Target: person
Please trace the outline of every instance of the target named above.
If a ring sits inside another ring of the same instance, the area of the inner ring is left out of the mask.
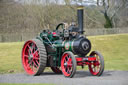
[[[76,37],[78,35],[78,31],[79,31],[78,27],[76,27],[76,23],[74,22],[72,22],[69,27],[69,31],[72,37]]]

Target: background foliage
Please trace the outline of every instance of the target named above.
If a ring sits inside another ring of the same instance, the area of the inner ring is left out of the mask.
[[[24,30],[27,32],[30,32],[35,30],[39,30],[45,28],[55,29],[56,25],[61,22],[68,22],[70,25],[70,22],[76,22],[77,24],[76,7],[77,7],[76,4],[72,4],[72,1],[76,1],[74,0],[63,0],[63,4],[59,4],[60,0],[52,0],[53,1],[55,2],[51,2],[51,0],[50,0],[41,0],[42,1],[43,1],[43,4],[37,3],[37,1],[40,1],[40,0],[31,0],[29,1],[33,1],[31,3],[25,2],[19,3],[21,2],[15,2],[12,0],[0,0],[0,32],[20,32]],[[108,28],[112,28],[110,27],[117,28],[124,28],[128,27],[128,5],[128,1],[126,0],[96,0],[100,2],[98,2],[95,4],[89,5],[85,5],[84,18],[84,22],[85,28]],[[84,3],[88,3],[89,1],[93,1],[90,3],[97,1],[90,0],[88,1]],[[77,0],[77,2],[83,1],[81,0]]]

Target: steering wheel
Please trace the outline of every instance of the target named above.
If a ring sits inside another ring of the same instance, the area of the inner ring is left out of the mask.
[[[62,30],[63,28],[64,30],[64,25],[66,24],[63,23],[61,23],[57,25],[56,30],[58,30],[61,25]]]
[[[56,32],[58,35],[63,36],[64,26],[66,24],[63,23],[59,23],[61,24],[58,24],[56,28]],[[61,26],[61,30],[60,28]],[[59,29],[60,29],[60,30],[59,31]]]

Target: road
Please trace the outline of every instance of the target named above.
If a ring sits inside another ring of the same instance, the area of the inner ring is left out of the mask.
[[[128,85],[128,71],[105,71],[102,76],[99,77],[93,76],[87,71],[77,71],[75,76],[72,78],[66,78],[61,74],[55,74],[51,72],[44,72],[42,75],[38,76],[29,76],[24,73],[10,74],[1,74],[0,77],[0,83],[48,83],[58,85]]]

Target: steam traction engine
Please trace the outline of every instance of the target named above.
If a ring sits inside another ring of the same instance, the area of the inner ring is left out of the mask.
[[[84,36],[83,35],[83,8],[84,7],[80,6],[77,11],[78,21],[78,26],[77,28],[74,24],[70,25],[72,26],[66,27],[64,23],[60,23],[56,28],[56,30],[52,31],[47,30],[43,30],[43,32],[41,32],[39,36],[38,36],[34,39],[26,41],[23,47],[22,52],[22,64],[25,71],[28,75],[39,75],[44,71],[45,67],[49,67],[51,68],[53,72],[58,73],[64,73],[62,74],[66,77],[73,77],[76,71],[76,66],[81,66],[82,68],[86,65],[88,65],[89,70],[92,75],[99,76],[103,73],[104,69],[104,61],[103,57],[100,53],[96,51],[92,51],[88,57],[87,55],[91,49],[91,44],[89,40]]]

